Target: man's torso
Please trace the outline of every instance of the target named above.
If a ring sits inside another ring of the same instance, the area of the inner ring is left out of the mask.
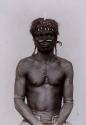
[[[62,98],[63,94],[63,90],[66,74],[65,76],[65,71],[63,67],[63,66],[65,62],[64,60],[54,56],[53,58],[46,63],[40,60],[38,60],[36,56],[32,56],[34,57],[29,57],[25,59],[23,60],[25,60],[23,65],[24,75],[26,82],[26,94],[25,92],[27,99],[27,103],[32,110],[41,111],[51,111],[59,113],[61,106]]]

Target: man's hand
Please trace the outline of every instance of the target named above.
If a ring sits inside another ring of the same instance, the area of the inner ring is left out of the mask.
[[[57,121],[52,125],[63,125],[61,122]]]
[[[43,125],[41,121],[37,120],[32,124],[35,125]]]

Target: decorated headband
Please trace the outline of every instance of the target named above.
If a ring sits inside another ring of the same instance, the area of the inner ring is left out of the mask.
[[[39,32],[46,31],[50,31],[56,34],[56,35],[60,34],[58,32],[58,24],[55,20],[49,19],[39,18],[35,20],[32,22],[32,23],[30,31],[33,36],[37,34]]]

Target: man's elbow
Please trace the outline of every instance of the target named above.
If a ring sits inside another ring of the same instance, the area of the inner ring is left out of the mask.
[[[70,110],[74,109],[73,108],[73,103],[70,103]]]
[[[18,110],[19,105],[17,99],[14,99],[14,105],[16,110]]]
[[[64,107],[65,107],[67,111],[68,109],[68,112],[71,112],[73,108],[73,102],[68,102],[64,103]]]
[[[71,111],[73,109],[73,105],[74,103],[73,99],[68,98],[64,100],[64,104],[65,106],[66,104],[67,108],[68,106]]]
[[[15,109],[19,112],[21,106],[23,102],[23,100],[21,99],[15,99],[14,97],[14,103]]]
[[[73,102],[71,103],[67,103],[69,111],[70,113],[72,111],[73,107]]]

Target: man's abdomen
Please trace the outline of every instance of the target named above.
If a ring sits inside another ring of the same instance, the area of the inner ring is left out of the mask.
[[[55,110],[56,112],[56,109],[58,113],[61,107],[61,97],[62,99],[61,94],[59,89],[58,91],[58,87],[54,87],[50,85],[42,85],[44,86],[37,87],[33,87],[29,89],[29,93],[27,93],[27,102],[31,109],[41,111],[54,111]]]

